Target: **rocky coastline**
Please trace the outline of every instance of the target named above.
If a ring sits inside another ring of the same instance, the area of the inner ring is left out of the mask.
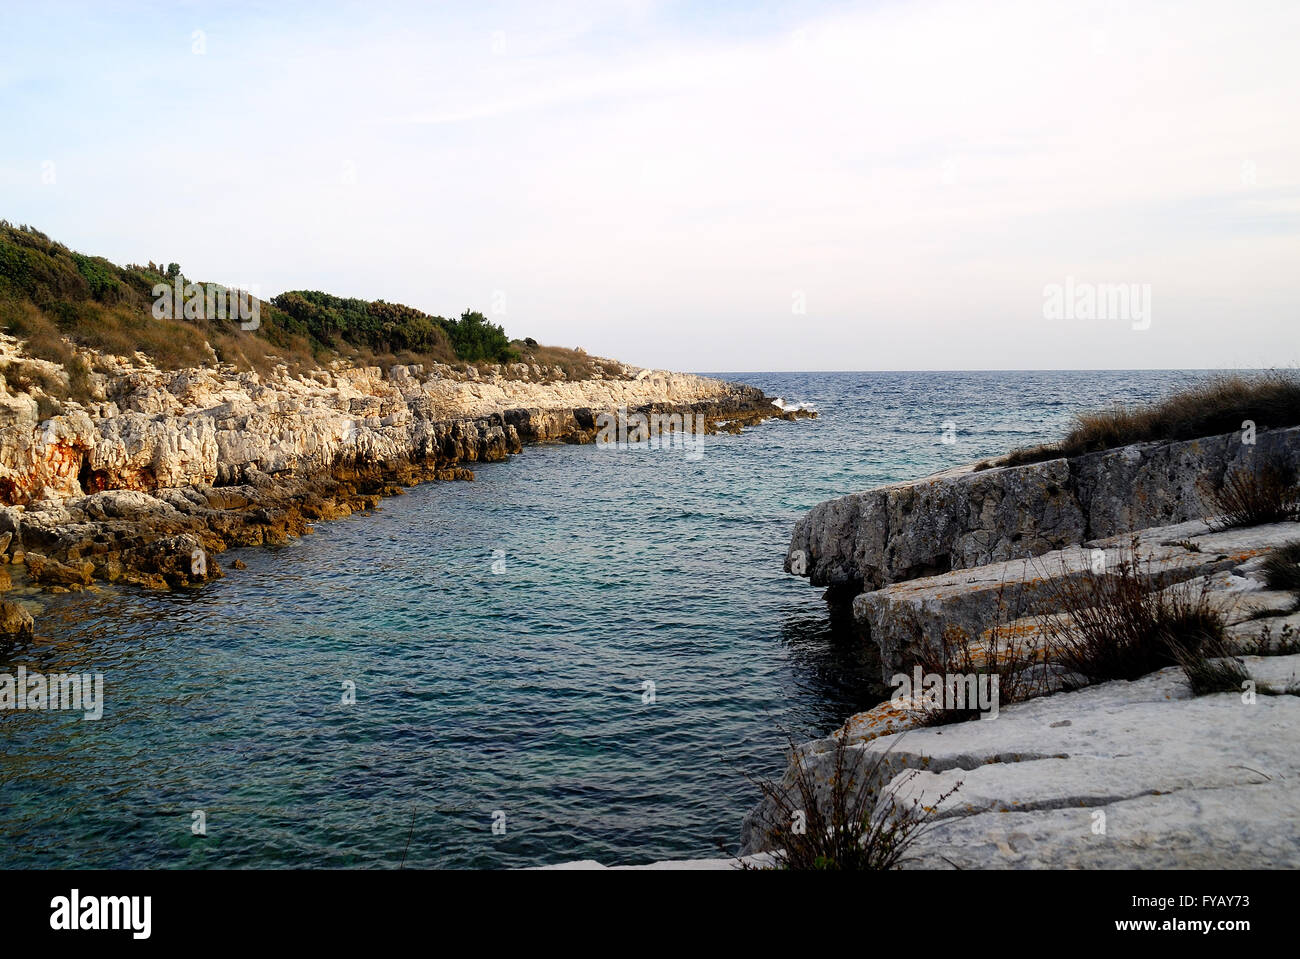
[[[1228,526],[1215,515],[1213,490],[1266,462],[1293,476],[1300,465],[1300,429],[1292,428],[1139,444],[1023,465],[978,464],[821,503],[796,524],[784,568],[825,588],[827,602],[851,611],[857,641],[878,653],[883,687],[942,647],[975,650],[988,662],[1011,642],[1033,654],[1034,690],[984,720],[938,724],[916,698],[894,698],[851,718],[830,736],[795,746],[779,790],[797,804],[802,783],[825,807],[838,787],[865,797],[874,815],[924,807],[934,818],[908,865],[921,868],[1295,868],[1300,865],[1300,789],[1300,596],[1269,578],[1264,566],[1277,551],[1300,540],[1300,521]],[[1127,561],[1153,594],[1190,588],[1222,616],[1224,655],[1236,659],[1241,689],[1197,690],[1184,669],[1173,665],[1130,680],[1091,681],[1055,660],[1049,627],[1076,583],[1114,568]],[[742,823],[742,856],[779,848],[782,804],[767,796]],[[852,781],[836,783],[840,755],[851,755]]]
[[[916,480],[845,496],[819,504],[796,524],[785,560],[785,571],[808,578],[812,585],[826,587],[827,602],[849,608],[865,639],[880,651],[882,676],[886,679],[950,625],[977,632],[990,626],[999,588],[1004,603],[1023,594],[1021,613],[1033,612],[1030,594],[1043,578],[1032,573],[1056,570],[1063,563],[1087,566],[1079,551],[1125,542],[1133,534],[1200,520],[1202,531],[1214,510],[1206,494],[1229,476],[1263,460],[1292,471],[1300,469],[1300,428],[1262,431],[1248,445],[1237,432],[1182,441],[1133,444],[1111,450],[1017,466],[975,463]],[[1175,529],[1145,536],[1151,546],[1178,536]],[[1183,563],[1187,576],[1213,571],[1207,564]],[[1027,567],[1021,560],[1044,558]]]
[[[1300,427],[1151,442],[1019,465],[989,460],[823,502],[795,524],[784,568],[820,587],[834,614],[853,623],[850,641],[877,654],[884,700],[820,739],[793,744],[785,771],[744,819],[736,857],[658,862],[631,868],[721,870],[780,867],[793,811],[815,803],[826,822],[836,806],[862,809],[876,823],[925,811],[927,821],[902,865],[910,869],[1295,869],[1300,863],[1300,623],[1300,591],[1268,574],[1279,553],[1300,551],[1300,520],[1231,525],[1216,513],[1215,489],[1266,464],[1294,477],[1300,469]],[[1061,609],[1072,588],[1125,563],[1150,595],[1200,596],[1222,621],[1222,657],[1208,663],[1236,663],[1230,684],[1218,689],[1198,688],[1182,665],[1154,669],[1135,678],[1100,680],[1073,672],[1058,660],[1050,625],[1079,613]],[[891,679],[933,662],[936,648],[970,650],[985,669],[1012,645],[1026,657],[1022,675],[1033,677],[1012,700],[979,719],[939,720],[919,695],[891,696]],[[580,861],[551,868],[604,869],[598,861]]]
[[[532,444],[595,442],[602,415],[694,414],[705,432],[731,431],[771,418],[794,419],[811,413],[779,409],[759,389],[697,376],[605,363],[592,378],[569,381],[559,367],[444,365],[321,369],[297,375],[282,367],[269,377],[219,366],[162,372],[143,358],[96,357],[89,403],[71,403],[55,415],[44,415],[39,390],[23,389],[14,381],[32,379],[32,366],[49,378],[68,375],[57,366],[25,355],[17,339],[0,338],[0,363],[9,375],[0,379],[0,562],[5,581],[57,592],[92,587],[97,581],[163,589],[197,586],[224,575],[217,556],[230,547],[279,544],[312,531],[312,524],[364,510],[418,482],[473,479],[473,464],[501,461]]]

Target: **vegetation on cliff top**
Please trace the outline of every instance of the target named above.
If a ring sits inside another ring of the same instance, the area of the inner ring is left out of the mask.
[[[1118,405],[1099,411],[1077,415],[1068,434],[1056,443],[1017,449],[992,465],[1018,465],[1106,450],[1144,441],[1190,439],[1244,429],[1245,421],[1251,421],[1257,430],[1300,425],[1300,370],[1273,370],[1254,373],[1216,373],[1149,404]]]
[[[520,351],[513,348],[502,327],[488,321],[481,313],[465,311],[459,319],[449,320],[400,304],[339,297],[317,291],[289,291],[276,296],[270,301],[286,328],[320,346],[343,344],[370,350],[377,354],[408,353],[448,362],[461,361],[511,362],[520,360]]]
[[[15,226],[0,219],[0,326],[25,341],[30,355],[64,365],[75,382],[78,374],[72,346],[129,357],[140,351],[163,370],[208,365],[216,361],[266,373],[282,362],[292,369],[311,369],[339,360],[352,364],[385,366],[395,363],[508,363],[520,361],[561,367],[570,379],[588,378],[601,363],[579,350],[539,346],[532,338],[510,341],[502,327],[468,309],[456,320],[432,315],[402,304],[340,297],[317,291],[289,291],[258,303],[258,328],[242,330],[239,321],[205,309],[173,311],[174,319],[154,316],[155,285],[189,284],[177,263],[118,266],[103,258],[79,254],[30,226]],[[208,289],[226,290],[217,284],[201,284]]]

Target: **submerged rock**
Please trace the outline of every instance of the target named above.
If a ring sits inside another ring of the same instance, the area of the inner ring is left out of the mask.
[[[65,564],[35,552],[26,552],[25,557],[28,578],[35,584],[50,586],[72,586],[79,587],[88,585],[92,582],[94,568],[92,563],[81,562]]]

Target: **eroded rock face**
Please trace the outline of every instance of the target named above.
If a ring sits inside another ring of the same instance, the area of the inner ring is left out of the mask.
[[[787,572],[803,569],[815,585],[835,586],[862,593],[895,582],[996,561],[1034,555],[1080,540],[1085,518],[1069,489],[1069,466],[1063,459],[1035,467],[977,472],[964,468],[921,480],[854,494],[820,504],[796,525],[786,561]]]
[[[1240,433],[1176,442],[1139,444],[1109,451],[1027,465],[976,470],[971,465],[918,480],[845,496],[819,504],[796,524],[786,558],[785,570],[809,577],[814,585],[833,587],[844,600],[897,582],[1014,559],[1028,558],[1095,539],[1203,518],[1211,511],[1201,499],[1204,489],[1258,457],[1300,467],[1300,428],[1259,432],[1255,445],[1242,445]]]
[[[342,463],[363,468],[436,459],[442,467],[497,460],[518,451],[523,443],[592,440],[596,414],[620,409],[688,409],[721,415],[764,408],[765,415],[780,415],[757,390],[691,375],[650,371],[626,378],[544,383],[516,380],[475,380],[423,373],[418,367],[397,367],[388,379],[376,368],[343,370],[317,378],[283,378],[264,384],[255,374],[208,368],[170,372],[132,370],[107,379],[106,402],[41,420],[30,396],[6,396],[0,414],[5,440],[0,446],[0,502],[16,506],[47,498],[62,499],[105,490],[151,490],[196,484],[233,485],[247,482],[255,471],[277,476],[332,469]]]
[[[914,696],[884,703],[851,718],[830,737],[797,746],[780,788],[794,802],[800,778],[812,783],[818,805],[829,806],[838,743],[851,753],[849,787],[883,815],[920,805],[935,807],[936,826],[917,847],[915,865],[930,867],[1170,868],[1294,868],[1300,864],[1300,840],[1291,824],[1300,813],[1300,792],[1288,785],[1300,770],[1300,658],[1295,594],[1270,587],[1261,566],[1278,547],[1300,540],[1300,523],[1282,522],[1242,529],[1212,530],[1202,496],[1231,472],[1253,466],[1253,458],[1294,468],[1300,460],[1300,427],[1259,433],[1255,446],[1243,446],[1237,433],[1178,443],[1153,443],[1019,467],[959,470],[822,503],[799,522],[785,567],[831,588],[831,598],[848,599],[864,640],[879,648],[884,678],[908,671],[951,638],[973,654],[974,669],[997,643],[1015,642],[1034,664],[1011,678],[1037,674],[1018,694],[1033,697],[990,712],[985,720],[933,726],[925,704]],[[1169,668],[1135,681],[1094,684],[1056,659],[1043,616],[1063,614],[1063,587],[1114,568],[1127,561],[1150,590],[1192,589],[1223,615],[1226,645],[1261,692],[1193,696],[1181,668]],[[779,805],[765,798],[744,821],[743,853],[780,846]]]
[[[1153,589],[1226,571],[1242,572],[1236,579],[1245,586],[1234,592],[1211,579],[1220,606],[1231,619],[1235,607],[1249,604],[1249,597],[1264,586],[1255,577],[1260,559],[1283,544],[1300,540],[1300,523],[1288,522],[1215,532],[1200,520],[1146,530],[1138,538],[1126,535],[1095,540],[1024,560],[1010,560],[897,583],[857,596],[852,605],[854,619],[879,650],[884,680],[938,649],[942,640],[979,641],[997,627],[1022,635],[1033,627],[1037,617],[1058,610],[1062,592],[1070,583],[1092,578],[1094,557],[1099,553],[1104,566],[1113,569],[1121,562],[1136,562],[1136,575]]]
[[[606,365],[589,379],[571,382],[560,370],[516,369],[511,380],[498,369],[407,366],[321,370],[292,377],[283,368],[271,379],[222,367],[164,372],[112,357],[99,357],[94,402],[44,419],[36,399],[0,385],[0,561],[29,556],[27,579],[52,590],[82,588],[95,579],[174,587],[199,584],[222,574],[214,559],[202,573],[189,569],[189,553],[201,548],[209,557],[231,546],[279,543],[308,531],[311,522],[345,517],[423,480],[472,480],[471,464],[500,461],[536,442],[592,443],[601,413],[696,413],[713,429],[719,421],[753,422],[772,417],[793,418],[756,389],[697,376]],[[12,337],[0,335],[0,361],[37,365]],[[59,368],[44,363],[42,372],[51,376]]]
[[[1205,494],[1230,473],[1259,461],[1300,467],[1300,427],[1258,433],[1255,445],[1244,445],[1238,433],[1179,442],[1139,444],[1109,451],[1021,466],[977,470],[970,466],[825,502],[797,522],[786,558],[786,569],[829,587],[828,599],[848,605],[864,639],[879,648],[883,678],[907,668],[946,636],[975,639],[994,624],[1051,610],[1063,578],[1088,576],[1093,550],[1113,553],[1136,535],[1147,540],[1135,558],[1167,583],[1239,565],[1273,544],[1268,535],[1225,533],[1205,539],[1204,548],[1179,545],[1182,540],[1207,536]]]

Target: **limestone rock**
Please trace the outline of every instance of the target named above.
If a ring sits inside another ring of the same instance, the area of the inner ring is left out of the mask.
[[[28,552],[25,556],[28,577],[34,583],[44,586],[80,587],[90,585],[94,570],[92,563],[79,562],[74,564],[66,564],[38,553]]]
[[[1256,446],[1242,446],[1239,433],[1185,441],[1144,443],[1068,459],[980,470],[966,466],[918,480],[845,496],[819,504],[796,524],[786,558],[785,570],[809,577],[813,584],[834,587],[848,597],[902,581],[1014,559],[1029,558],[1090,540],[1201,519],[1211,512],[1200,496],[1207,485],[1261,457],[1300,467],[1300,427],[1259,432]]]
[[[377,507],[380,500],[420,481],[473,480],[472,463],[503,461],[529,443],[593,441],[600,412],[695,412],[711,423],[725,417],[752,421],[772,417],[773,409],[760,390],[688,374],[633,370],[579,380],[547,377],[540,367],[515,367],[516,379],[438,364],[394,366],[385,377],[379,368],[338,366],[291,377],[283,366],[269,376],[222,367],[165,371],[110,356],[95,357],[102,394],[84,408],[69,402],[65,413],[40,421],[32,397],[0,394],[0,554],[16,563],[31,554],[31,581],[53,591],[87,585],[90,576],[157,587],[191,585],[221,575],[211,556],[231,546],[280,544],[310,531],[310,523]],[[43,363],[24,355],[17,339],[0,333],[0,355],[6,362]],[[200,547],[209,556],[208,573],[188,571],[181,555]]]
[[[33,637],[34,623],[32,616],[22,607],[16,603],[9,601],[0,601],[0,638],[15,640],[23,640]]]
[[[943,638],[978,641],[1000,626],[1020,635],[1033,628],[1037,616],[1056,611],[1064,584],[1092,577],[1095,554],[1112,570],[1123,558],[1137,558],[1139,575],[1154,589],[1222,573],[1209,582],[1230,625],[1250,621],[1264,612],[1289,612],[1297,602],[1290,594],[1264,590],[1262,582],[1253,578],[1263,558],[1282,543],[1300,540],[1300,523],[1281,523],[1258,527],[1213,532],[1201,521],[1150,529],[1133,550],[1131,536],[1111,537],[1040,555],[1032,559],[1004,561],[896,583],[857,596],[851,608],[863,636],[878,647],[884,680],[941,645]]]
[[[197,585],[224,576],[214,557],[209,555],[198,538],[191,535],[179,535],[152,541],[123,553],[123,562],[131,572],[126,575],[128,579],[149,586],[168,586],[173,588]]]
[[[89,411],[77,408],[39,423],[31,397],[7,397],[0,410],[6,441],[0,445],[0,504],[18,505],[106,492],[119,499],[124,492],[248,483],[254,474],[307,476],[343,464],[365,468],[435,457],[444,470],[472,462],[496,461],[520,450],[522,442],[577,441],[595,431],[593,412],[661,406],[753,415],[768,405],[760,390],[698,376],[658,371],[630,371],[622,378],[543,381],[539,370],[518,364],[519,379],[476,380],[477,372],[458,372],[435,363],[429,371],[418,365],[394,367],[386,379],[378,368],[319,370],[294,378],[281,371],[269,378],[211,368],[170,371],[127,368],[106,377],[106,403]],[[3,339],[0,351],[8,360],[21,355],[12,337]],[[102,504],[111,516],[113,497]]]
[[[1290,785],[1300,773],[1300,696],[1259,696],[1249,705],[1235,692],[1193,698],[1180,670],[1172,667],[1135,682],[1113,682],[1004,707],[997,719],[910,730],[850,744],[865,771],[880,757],[879,767],[859,784],[888,809],[908,805],[915,796],[930,805],[960,781],[960,788],[935,809],[937,827],[920,842],[916,866],[956,867],[1293,868],[1300,864],[1300,837],[1291,826],[1300,810],[1300,792]],[[797,758],[817,781],[828,778],[834,759],[834,738],[804,745]],[[1245,661],[1252,675],[1279,677],[1300,668],[1300,656]],[[760,824],[773,813],[765,802],[745,820],[743,853],[764,847]],[[1094,811],[1105,812],[1106,834],[1093,833]]]

